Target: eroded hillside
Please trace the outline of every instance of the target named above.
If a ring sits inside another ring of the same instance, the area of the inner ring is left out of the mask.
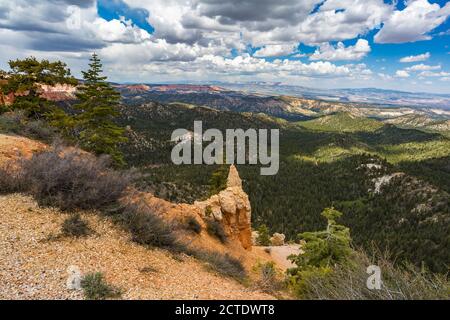
[[[84,294],[79,290],[68,290],[67,283],[70,268],[79,269],[82,274],[101,272],[109,283],[121,290],[123,299],[274,299],[272,295],[263,292],[257,285],[258,274],[253,270],[256,264],[271,260],[270,255],[262,250],[252,250],[250,222],[250,204],[237,201],[233,194],[240,194],[239,199],[245,199],[246,195],[240,186],[240,178],[235,170],[230,175],[229,189],[232,194],[219,195],[222,216],[207,217],[204,205],[174,204],[145,193],[131,192],[120,201],[124,203],[142,202],[169,226],[178,243],[176,250],[150,247],[136,240],[136,233],[131,234],[113,219],[97,210],[76,210],[82,220],[86,222],[90,231],[86,236],[72,237],[62,232],[62,225],[76,213],[72,210],[63,211],[55,207],[40,206],[33,197],[22,194],[0,195],[0,299],[82,299]],[[46,145],[19,136],[0,135],[0,163],[4,164],[49,149]],[[205,230],[211,218],[224,226],[226,241],[222,241]],[[239,263],[245,275],[231,274],[223,275],[221,267],[226,268],[226,263]],[[187,219],[195,219],[200,229],[194,232],[188,226]]]

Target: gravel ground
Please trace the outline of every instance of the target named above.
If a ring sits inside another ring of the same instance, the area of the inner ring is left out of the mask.
[[[288,257],[293,254],[298,255],[301,251],[300,245],[296,244],[287,244],[283,246],[269,246],[263,247],[265,246],[254,247],[254,250],[262,250],[260,251],[270,250],[270,256],[273,261],[283,270],[287,270],[288,269],[297,266],[291,262]]]
[[[62,222],[68,215],[55,209],[47,208],[39,208],[33,199],[23,195],[15,194],[0,197],[0,299],[83,299],[82,292],[68,290],[66,286],[67,276],[67,268],[72,265],[78,266],[83,273],[100,271],[104,273],[108,282],[122,289],[124,299],[273,299],[272,296],[259,292],[206,270],[205,265],[186,255],[177,260],[169,253],[163,250],[150,250],[131,242],[128,234],[113,226],[108,220],[100,218],[92,213],[83,213],[82,217],[86,219],[95,233],[89,237],[80,239],[73,238],[51,239],[59,234]]]

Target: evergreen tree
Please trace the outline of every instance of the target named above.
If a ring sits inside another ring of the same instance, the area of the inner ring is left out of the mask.
[[[227,180],[229,171],[229,166],[225,164],[221,164],[223,165],[219,165],[218,169],[214,171],[209,181],[209,185],[210,189],[209,192],[209,196],[211,196],[217,194],[221,191],[225,189],[226,189]]]
[[[291,259],[300,269],[305,266],[322,267],[332,267],[337,264],[341,264],[346,262],[352,251],[350,244],[351,240],[349,228],[336,224],[336,219],[340,217],[343,214],[333,208],[325,208],[321,215],[327,219],[327,225],[326,230],[314,232],[305,232],[300,234],[299,238],[305,242],[303,248],[304,253],[294,257]]]
[[[350,232],[348,228],[336,223],[336,219],[343,214],[333,208],[325,208],[321,215],[327,219],[327,225],[326,230],[314,232],[306,232],[299,235],[299,237],[303,243],[301,254],[289,256],[289,259],[297,266],[287,271],[291,276],[290,280],[293,287],[297,294],[301,295],[301,293],[306,287],[311,278],[323,277],[329,275],[337,265],[346,265],[350,263],[353,251],[350,245],[351,241]]]
[[[34,57],[30,57],[23,60],[18,59],[14,61],[9,61],[11,72],[2,74],[1,77],[8,81],[0,83],[0,88],[4,95],[13,93],[17,96],[11,108],[25,110],[28,116],[34,118],[51,117],[53,112],[60,112],[53,102],[41,97],[42,90],[41,85],[71,84],[76,86],[77,80],[71,76],[71,73],[66,64],[60,61],[52,62],[45,60],[39,61]]]
[[[76,125],[82,147],[98,154],[109,154],[118,165],[124,165],[123,155],[118,147],[119,143],[127,141],[124,135],[125,130],[114,122],[114,119],[118,114],[117,108],[120,100],[120,94],[106,81],[107,77],[100,75],[103,71],[101,61],[95,52],[91,57],[88,71],[83,72],[84,83],[80,88],[76,96],[80,102],[73,107],[80,112],[76,117]]]
[[[258,234],[257,241],[258,244],[264,246],[269,246],[270,244],[270,236],[268,227],[264,224],[257,229]]]

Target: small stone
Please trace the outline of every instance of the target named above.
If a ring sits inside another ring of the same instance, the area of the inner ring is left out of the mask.
[[[80,269],[76,266],[70,265],[67,270],[68,276],[66,284],[68,290],[81,290],[81,278],[82,278]]]

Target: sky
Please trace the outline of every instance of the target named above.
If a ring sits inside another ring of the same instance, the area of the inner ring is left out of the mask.
[[[104,62],[104,71],[111,81],[140,83],[193,82],[246,82],[259,81],[298,85],[317,88],[358,88],[371,87],[418,92],[450,93],[450,1],[414,0],[401,1],[383,0],[136,0],[51,0],[45,1],[23,0],[0,0],[0,69],[8,70],[8,61],[33,55],[40,59],[61,60],[67,63],[75,76],[80,77],[82,70],[86,69],[90,55],[95,51]]]

